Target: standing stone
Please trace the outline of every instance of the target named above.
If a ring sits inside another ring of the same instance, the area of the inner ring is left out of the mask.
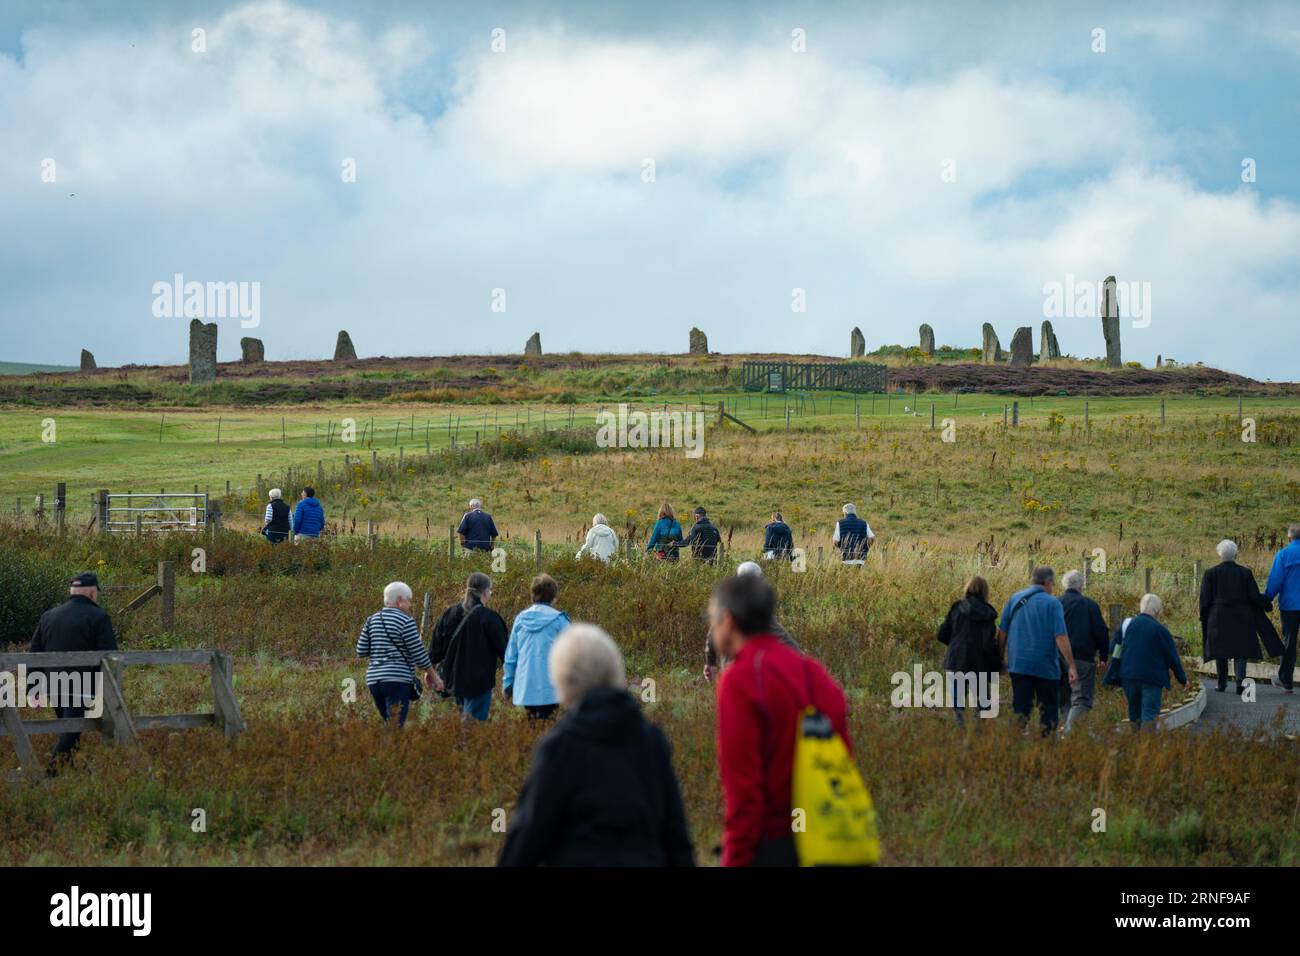
[[[927,324],[922,324],[919,329],[920,350],[924,355],[933,356],[935,349],[934,333],[931,327]]]
[[[264,344],[259,338],[244,337],[240,339],[241,351],[241,362],[245,364],[260,363],[264,362]]]
[[[692,327],[689,336],[689,354],[708,355],[708,344],[706,334],[697,328]]]
[[[859,327],[854,327],[851,334],[850,358],[857,358],[865,356],[865,339]]]
[[[1011,358],[1010,363],[1011,367],[1026,368],[1032,364],[1034,359],[1031,327],[1025,326],[1016,329],[1011,344]]]
[[[982,360],[986,365],[1002,361],[1003,355],[997,335],[991,324],[984,322],[982,332]]]
[[[1106,366],[1118,368],[1122,366],[1119,311],[1116,289],[1116,278],[1112,275],[1103,280],[1100,308],[1103,332],[1106,345]]]
[[[204,323],[196,318],[191,321],[189,329],[189,381],[191,385],[203,385],[215,382],[216,375],[218,327],[216,323]]]
[[[83,348],[80,357],[80,370],[83,371],[93,370],[97,368],[95,358],[91,352]]]
[[[1039,360],[1043,361],[1060,358],[1059,344],[1054,332],[1051,320],[1046,320],[1041,324]]]
[[[355,349],[349,334],[346,330],[341,330],[338,334],[334,356],[334,361],[356,361],[357,357]]]
[[[542,355],[542,350],[540,336],[540,332],[534,332],[528,339],[525,345],[524,354],[527,355],[538,356]]]
[[[1155,368],[1156,367],[1157,369],[1163,367],[1162,355],[1158,354]]]

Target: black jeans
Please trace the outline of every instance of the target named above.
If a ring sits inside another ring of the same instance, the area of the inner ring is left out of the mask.
[[[398,727],[404,726],[408,715],[411,698],[411,683],[407,681],[384,681],[370,686],[376,706],[384,722],[388,722],[394,708],[398,709]]]
[[[1215,661],[1218,687],[1221,691],[1226,687],[1228,676],[1228,658],[1217,658]],[[1235,679],[1239,687],[1245,681],[1247,670],[1247,658],[1234,659]]]
[[[527,715],[530,720],[548,720],[553,719],[558,708],[558,704],[548,704],[546,705],[526,705],[525,708]]]
[[[1281,610],[1282,634],[1285,646],[1279,669],[1279,677],[1284,687],[1292,690],[1294,671],[1297,655],[1297,634],[1300,629],[1300,610]]]
[[[1034,702],[1038,702],[1043,735],[1048,736],[1059,721],[1059,679],[1047,678],[1029,675],[1013,673],[1010,675],[1013,689],[1012,711],[1019,716],[1022,724],[1027,724],[1032,713]]]
[[[74,752],[78,748],[81,736],[79,731],[60,734],[50,760],[50,766],[51,772],[55,772],[60,764],[71,763]],[[84,718],[86,711],[85,706],[56,706],[54,708],[56,715],[59,719],[71,719]]]

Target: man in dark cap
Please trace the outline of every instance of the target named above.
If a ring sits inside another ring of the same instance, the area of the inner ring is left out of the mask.
[[[98,605],[99,585],[95,572],[85,572],[74,577],[69,583],[70,598],[63,604],[41,615],[29,649],[35,653],[102,651],[117,650],[117,644],[110,616]],[[81,694],[67,695],[54,701],[57,716],[61,719],[83,718],[88,705],[94,705],[93,695],[98,686],[93,682],[100,668],[76,668],[80,676]],[[80,740],[81,733],[65,733],[60,735],[50,762],[50,774],[56,773],[62,761],[69,761]],[[76,685],[71,672],[49,672],[49,686],[64,688]]]

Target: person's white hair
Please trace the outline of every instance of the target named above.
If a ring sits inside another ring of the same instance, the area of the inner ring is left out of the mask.
[[[852,503],[845,503],[842,509],[844,515],[856,515],[856,506]]]
[[[599,626],[587,623],[575,623],[566,628],[556,640],[549,655],[548,668],[551,683],[556,689],[560,703],[567,707],[575,706],[590,692],[598,688],[626,688],[626,673],[622,655],[612,638]]]
[[[1140,613],[1147,614],[1157,618],[1163,611],[1163,601],[1155,594],[1149,593],[1142,596],[1139,607]]]
[[[469,507],[471,510],[481,508],[481,500],[477,498],[471,498],[469,501]]]
[[[1221,560],[1228,561],[1237,559],[1239,549],[1236,543],[1228,539],[1224,539],[1217,544],[1216,551]]]
[[[388,584],[384,589],[383,593],[385,606],[395,606],[399,600],[410,600],[413,596],[411,588],[403,582],[399,581],[395,581]]]
[[[604,514],[598,513],[593,517],[593,525],[607,525],[608,523],[606,516]]]
[[[751,574],[763,577],[763,571],[761,567],[757,562],[751,561],[746,561],[737,566],[736,572],[737,576]]]
[[[1066,590],[1082,590],[1085,582],[1084,574],[1079,570],[1075,569],[1067,572],[1063,577],[1063,584]]]
[[[273,500],[282,498],[282,490],[278,488],[271,488],[268,493],[268,497]]]

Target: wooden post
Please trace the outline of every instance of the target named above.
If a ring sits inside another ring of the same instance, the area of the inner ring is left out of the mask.
[[[106,736],[110,735],[115,745],[130,746],[138,743],[138,737],[134,722],[127,707],[117,676],[120,671],[120,663],[105,659],[101,661],[100,670],[102,685],[104,723],[103,727]]]
[[[157,583],[160,590],[160,606],[162,627],[168,631],[172,630],[174,622],[175,598],[175,561],[165,561],[158,562],[158,576]]]
[[[425,591],[424,595],[420,626],[420,632],[423,642],[428,634],[432,611],[432,592]]]
[[[1008,425],[1008,407],[1006,403],[1004,403],[1003,426],[1005,430]]]
[[[1012,406],[1012,427],[1018,427],[1019,421],[1019,412],[1018,401],[1013,401]]]
[[[1195,560],[1193,564],[1192,589],[1194,593],[1199,591],[1199,587],[1202,576],[1200,560]]]
[[[56,484],[55,503],[55,522],[57,535],[61,537],[65,535],[66,507],[66,482],[59,482]]]
[[[1145,568],[1144,583],[1144,593],[1151,593],[1152,581],[1152,568],[1150,567]]]
[[[1165,399],[1161,398],[1160,403],[1160,407],[1161,423],[1163,426],[1166,422],[1166,408]]]
[[[1090,428],[1089,402],[1085,400],[1084,413],[1084,420],[1085,430],[1091,429]]]
[[[449,525],[448,554],[450,559],[454,559],[455,557],[456,534],[454,525]]]
[[[931,410],[930,427],[932,431],[935,426],[935,403],[931,402]]]
[[[0,706],[0,717],[3,721],[9,736],[13,739],[21,770],[26,773],[34,773],[37,767],[35,755],[27,732],[23,725],[17,706]]]
[[[232,663],[229,656],[219,651],[214,651],[212,656],[211,677],[214,696],[214,713],[218,726],[222,727],[227,740],[233,739],[246,728],[241,716],[233,690],[233,676]]]
[[[1087,591],[1090,580],[1090,572],[1091,562],[1087,553],[1083,553],[1082,572],[1084,579],[1084,591]]]
[[[107,533],[108,529],[109,515],[109,490],[99,490],[96,494],[96,510],[98,527],[99,533]]]
[[[376,546],[376,530],[374,520],[367,520],[367,546],[369,550],[374,551]]]
[[[1120,627],[1123,619],[1123,604],[1113,603],[1108,606],[1109,624],[1112,632]]]
[[[540,529],[536,529],[534,536],[534,542],[535,560],[538,567],[541,567],[543,558],[542,545],[542,537]]]
[[[143,533],[143,524],[142,515],[136,514],[134,519],[135,527],[135,533],[136,537],[141,537]]]

